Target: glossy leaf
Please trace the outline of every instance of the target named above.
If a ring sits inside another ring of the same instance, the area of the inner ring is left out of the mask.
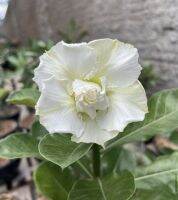
[[[148,103],[149,112],[146,116],[144,121],[130,124],[125,130],[124,132],[119,134],[118,138],[117,138],[107,146],[107,150],[115,146],[130,142],[137,141],[145,140],[157,134],[161,134],[169,132],[177,128],[178,126],[178,89],[171,89],[169,90],[165,90],[157,93],[151,97]]]
[[[78,160],[82,157],[88,152],[92,145],[93,144],[78,143],[72,142],[70,136],[68,135],[64,135],[57,133],[53,134],[49,134],[44,137],[41,141],[39,145],[39,150],[41,155],[48,160],[64,168],[70,165]]]
[[[134,182],[134,178],[130,172],[125,171],[119,174],[113,173],[113,174],[101,179],[100,178],[93,180],[81,180],[76,183],[71,190],[69,195],[68,200],[77,200],[81,199],[90,200],[119,200],[126,200],[130,198],[128,197],[131,197],[135,190]]]
[[[7,102],[12,104],[25,105],[30,107],[34,107],[35,106],[40,94],[39,95],[39,91],[37,89],[27,88],[25,89],[23,89],[19,91],[17,91],[9,95],[8,99],[7,97]]]
[[[13,133],[4,139],[0,140],[0,157],[2,158],[6,158],[10,159],[28,157],[41,157],[38,150],[38,141],[29,134],[19,133]]]
[[[74,181],[71,172],[70,173],[69,169],[61,170],[60,167],[52,163],[48,162],[44,162],[38,167],[34,175],[35,181],[35,183],[39,191],[45,196],[52,200],[67,200],[68,194],[72,186]]]

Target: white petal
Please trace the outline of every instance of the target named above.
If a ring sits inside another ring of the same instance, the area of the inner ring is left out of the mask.
[[[95,143],[104,146],[104,143],[109,140],[116,136],[118,134],[115,132],[109,132],[100,128],[95,120],[88,119],[85,124],[85,128],[83,133],[80,137],[74,136],[72,136],[72,141],[74,141],[78,143],[80,142],[89,143]]]
[[[98,116],[97,120],[101,128],[105,129],[108,131],[116,131],[122,132],[127,125],[132,122],[141,121],[144,119],[145,115],[148,111],[147,104],[147,100],[146,95],[144,89],[140,83],[141,82],[137,81],[132,86],[125,88],[120,89],[116,88],[114,90],[110,95],[110,105],[108,109],[107,113],[101,113]]]
[[[97,57],[99,64],[101,68],[107,66],[105,66],[108,61],[110,58],[114,50],[117,46],[118,42],[117,40],[113,40],[108,38],[104,39],[102,39],[94,40],[88,43],[89,45],[90,46],[95,49],[96,53],[97,53]]]
[[[66,91],[62,86],[59,81],[53,78],[50,79],[44,82],[44,86],[36,107],[36,112],[40,119],[40,123],[45,126],[47,130],[51,133],[58,132],[67,133],[71,133],[75,134],[78,136],[82,135],[83,129],[83,124],[81,120],[78,116],[75,110],[75,106],[72,98],[68,95]]]
[[[96,64],[96,54],[94,50],[90,47],[89,47],[87,43],[73,44],[67,44],[64,42],[59,42],[47,52],[43,54],[40,58],[40,65],[35,71],[34,81],[37,83],[41,91],[42,87],[43,81],[53,76],[60,80],[73,80],[77,78],[82,79],[86,78],[87,79],[92,77],[95,70]]]
[[[83,126],[82,122],[78,117],[76,113],[73,109],[65,107],[66,108],[62,108],[58,110],[60,111],[56,111],[47,115],[40,116],[40,123],[45,126],[45,128],[50,132],[48,133],[53,133],[57,132],[62,133],[71,133],[79,137],[83,132]]]
[[[138,62],[138,59],[139,57],[137,49],[130,45],[119,42],[118,45],[117,49],[115,49],[107,64],[108,71],[107,74],[107,79],[109,86],[113,87],[115,86],[122,87],[126,87],[134,83],[138,78],[140,74],[142,68]]]
[[[94,72],[96,65],[96,61],[97,59],[95,51],[86,43],[72,44],[67,44],[63,42],[62,41],[62,46],[59,48],[57,50],[59,54],[62,58],[65,63],[66,66],[72,77],[70,77],[74,80],[78,78],[79,79],[91,78],[93,75],[92,73]]]
[[[98,56],[98,61],[100,66],[100,70],[98,73],[99,77],[105,75],[108,83],[108,87],[116,87],[114,86],[122,87],[126,87],[132,84],[138,79],[139,75],[140,75],[141,67],[138,62],[139,55],[137,49],[135,48],[131,45],[123,43],[117,40],[107,39],[99,39],[101,40],[96,40],[89,43],[89,45],[93,47],[96,51]]]
[[[66,80],[66,74],[64,68],[64,63],[59,59],[58,54],[55,53],[54,49],[58,47],[56,46],[61,46],[62,44],[62,42],[59,42],[47,52],[40,56],[40,63],[38,67],[34,70],[34,77],[33,79],[37,84],[41,92],[43,86],[43,82],[53,76],[61,80]]]

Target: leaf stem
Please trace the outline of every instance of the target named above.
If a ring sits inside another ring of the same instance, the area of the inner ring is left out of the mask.
[[[100,177],[100,146],[96,144],[93,144],[92,148],[93,152],[93,175],[95,178]]]

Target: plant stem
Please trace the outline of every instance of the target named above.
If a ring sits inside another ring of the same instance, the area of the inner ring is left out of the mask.
[[[92,151],[93,149],[93,174],[95,178],[100,177],[100,146],[96,144],[93,144]]]

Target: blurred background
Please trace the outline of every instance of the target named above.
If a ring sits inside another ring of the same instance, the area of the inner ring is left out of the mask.
[[[178,87],[178,1],[172,0],[156,0],[152,1],[148,0],[82,0],[14,0],[0,0],[0,138],[3,138],[9,134],[19,131],[28,132],[30,129],[35,119],[33,109],[22,106],[15,106],[8,102],[8,96],[14,91],[24,88],[34,88],[36,87],[32,80],[34,68],[38,66],[38,58],[44,51],[49,49],[55,42],[63,40],[69,43],[84,41],[89,41],[94,39],[107,37],[131,43],[138,48],[140,56],[140,61],[143,67],[142,73],[140,80],[146,89],[148,97],[154,92],[166,88]],[[15,199],[14,194],[18,193],[18,198],[25,200],[37,199],[33,194],[34,187],[31,181],[31,172],[37,161],[32,159],[11,161],[0,159],[0,193],[11,191],[6,197],[0,197],[0,199]],[[24,187],[25,183],[29,183],[28,188]],[[19,185],[23,186],[23,189],[19,189]],[[21,190],[23,195],[19,195]]]
[[[142,61],[148,61],[154,65],[155,65],[155,70],[158,71],[163,80],[163,87],[172,87],[177,86],[178,82],[177,75],[178,77],[177,63],[178,59],[177,55],[178,47],[178,2],[174,0],[156,0],[152,1],[146,0],[91,0],[89,1],[85,0],[81,1],[77,0],[32,0],[28,1],[24,0],[13,0],[9,1],[5,0],[1,0],[1,6],[5,12],[8,3],[8,8],[4,22],[1,26],[0,32],[10,40],[16,40],[23,43],[29,39],[34,38],[42,39],[46,41],[50,39],[56,41],[63,39],[60,34],[60,31],[66,30],[68,24],[71,19],[73,19],[83,28],[89,33],[83,40],[90,40],[105,37],[116,38],[134,44],[139,49],[140,55]],[[1,20],[3,15],[1,14]]]

